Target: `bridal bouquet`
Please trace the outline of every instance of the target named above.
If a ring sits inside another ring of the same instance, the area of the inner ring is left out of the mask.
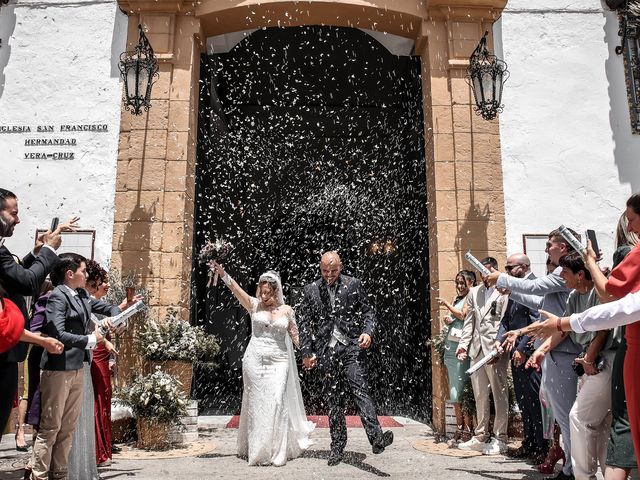
[[[200,251],[198,258],[200,263],[208,264],[212,261],[221,262],[230,254],[234,247],[231,243],[223,239],[217,239],[213,242],[209,241],[206,242]],[[213,277],[213,273],[210,269],[209,274],[209,281],[206,287],[208,287],[213,283],[216,287],[218,278],[217,272]]]

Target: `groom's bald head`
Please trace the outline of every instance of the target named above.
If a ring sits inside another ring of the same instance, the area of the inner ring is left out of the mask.
[[[337,279],[340,275],[342,268],[342,263],[340,258],[336,251],[330,251],[323,254],[321,258],[320,265],[321,275],[329,285],[333,284]]]

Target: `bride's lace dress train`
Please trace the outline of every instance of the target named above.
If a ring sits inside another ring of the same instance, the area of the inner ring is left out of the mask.
[[[243,358],[243,379],[244,385],[238,439],[238,455],[247,458],[250,465],[284,465],[288,460],[299,456],[311,443],[309,436],[315,425],[307,421],[302,400],[291,337],[297,338],[295,319],[288,316],[273,317],[270,311],[258,309],[258,301],[252,298],[252,336]]]

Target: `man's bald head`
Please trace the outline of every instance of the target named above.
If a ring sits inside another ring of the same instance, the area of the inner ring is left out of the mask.
[[[340,258],[336,251],[330,251],[323,254],[321,258],[320,265],[321,275],[329,285],[333,284],[337,280],[340,275],[342,268],[342,263]]]
[[[522,253],[515,253],[508,257],[507,262],[506,268],[507,272],[512,276],[520,278],[524,277],[530,270],[530,259],[526,254]]]
[[[321,258],[321,264],[329,265],[332,264],[341,264],[342,263],[340,258],[337,252],[335,251],[330,251],[324,253]]]

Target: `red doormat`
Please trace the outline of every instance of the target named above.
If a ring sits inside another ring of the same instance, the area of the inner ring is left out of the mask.
[[[378,416],[379,424],[384,428],[396,428],[404,426],[398,422],[391,416]],[[329,428],[328,416],[307,416],[308,420],[316,424],[316,428]],[[362,428],[362,423],[359,416],[346,416],[346,423],[348,428]],[[240,416],[236,415],[227,423],[226,428],[238,428]]]

